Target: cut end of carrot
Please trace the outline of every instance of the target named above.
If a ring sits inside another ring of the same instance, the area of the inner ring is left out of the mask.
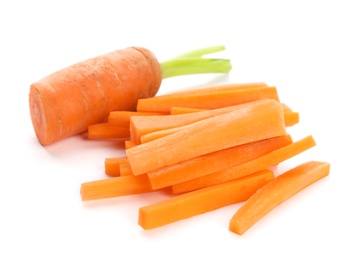
[[[48,139],[47,130],[47,124],[42,102],[40,95],[37,89],[37,85],[33,84],[30,88],[29,98],[30,112],[32,122],[35,133],[40,143],[45,146],[51,143],[51,140]]]

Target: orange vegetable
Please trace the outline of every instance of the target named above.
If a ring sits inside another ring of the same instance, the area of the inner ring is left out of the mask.
[[[180,193],[187,192],[201,188],[232,180],[276,165],[307,150],[316,145],[315,141],[312,136],[308,136],[300,140],[270,152],[262,156],[257,158],[235,166],[204,176],[180,183],[172,186],[172,193]]]
[[[252,226],[258,221],[275,208],[305,188],[328,175],[330,170],[330,164],[326,162],[313,161],[309,161],[298,166],[280,175],[260,188],[245,202],[230,220],[229,230],[237,234],[242,235]]]
[[[218,171],[227,169],[231,167],[259,157],[286,145],[290,144],[292,141],[290,134],[282,136],[266,139],[232,147],[222,150],[200,156],[161,168],[147,173],[151,185],[153,189],[157,189],[173,185],[213,173]]]
[[[165,62],[159,63],[154,54],[145,48],[137,47],[131,47],[115,51],[80,62],[53,73],[30,85],[29,102],[30,114],[35,133],[41,145],[48,145],[70,136],[85,132],[89,125],[105,122],[110,111],[135,111],[138,99],[153,97],[157,92],[163,79],[168,77],[199,73],[227,73],[231,68],[230,60],[220,59],[203,59],[202,55],[223,50],[224,46],[214,46],[187,53]]]
[[[148,230],[201,214],[229,205],[241,202],[247,199],[259,188],[270,181],[273,180],[274,176],[272,172],[267,170],[230,182],[213,186],[167,199],[154,204],[142,207],[139,210],[138,223],[143,229]]]
[[[109,176],[115,177],[116,176],[120,176],[120,169],[119,164],[120,166],[120,161],[124,159],[120,157],[108,157],[110,158],[105,158],[104,165],[105,163],[105,173]]]
[[[80,193],[81,197],[83,201],[102,199],[115,197],[122,196],[138,194],[144,193],[152,191],[151,187],[149,183],[146,175],[139,176],[127,175],[129,176],[112,177],[114,178],[103,179],[87,182],[81,184]]]
[[[279,102],[277,90],[275,87],[258,87],[254,88],[249,88],[230,90],[211,92],[189,94],[187,95],[178,95],[160,96],[152,98],[147,98],[139,99],[137,105],[137,111],[165,112],[169,112],[173,106],[205,109],[212,109],[241,104],[262,99],[274,99]]]
[[[282,105],[278,101],[267,99],[269,100],[261,100],[244,104],[242,108],[220,115],[209,118],[190,124],[184,129],[175,133],[153,141],[135,146],[126,150],[127,156],[134,175],[139,175],[185,160],[234,146],[282,135],[286,135],[286,129],[284,122]]]
[[[209,118],[218,115],[223,114],[235,110],[244,106],[244,104],[239,104],[241,105],[229,106],[222,108],[210,110],[207,110],[195,113],[175,115],[149,116],[142,116],[132,117],[130,120],[130,125],[131,139],[140,145],[141,141],[141,137],[146,134],[162,130],[169,130],[170,128],[174,128],[190,124],[196,122],[200,120]]]
[[[110,111],[117,110],[134,110],[138,99],[153,96],[158,92],[162,79],[161,67],[155,56],[149,50],[138,47],[132,47],[108,53],[70,66],[48,76],[31,85],[29,97],[31,117],[35,132],[42,145],[48,145],[69,136],[85,132],[89,125],[102,122],[106,119]],[[121,75],[126,75],[126,79]]]
[[[130,131],[129,127],[124,127],[109,123],[99,123],[97,124],[92,124],[88,126],[88,139],[115,139],[128,140],[130,137]]]
[[[207,109],[192,108],[176,107],[171,107],[170,110],[170,115],[186,114],[189,113],[198,112],[206,110]]]
[[[130,167],[129,161],[128,161],[127,157],[123,157],[119,164],[120,171],[120,175],[123,176],[129,175],[133,175],[132,171]]]
[[[111,111],[109,114],[107,121],[108,123],[113,124],[115,125],[129,128],[130,124],[130,117],[135,116],[140,116],[157,115],[161,115],[164,113],[148,112],[126,111]]]

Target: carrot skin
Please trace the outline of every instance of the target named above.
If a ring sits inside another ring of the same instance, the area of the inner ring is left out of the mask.
[[[139,210],[138,223],[143,229],[148,230],[168,224],[197,215],[201,214],[226,206],[244,201],[250,197],[254,192],[269,181],[273,180],[274,176],[273,172],[269,170],[265,170],[258,173],[230,182],[202,189],[184,194],[150,205],[142,207]]]
[[[243,234],[258,221],[275,208],[299,192],[315,182],[329,175],[330,169],[330,164],[325,162],[313,161],[309,161],[298,166],[280,175],[260,188],[244,203],[231,219],[229,225],[229,230],[239,235]]]
[[[278,101],[270,100],[260,100],[246,104],[243,108],[218,116],[213,117],[190,124],[188,128],[182,130],[154,141],[138,145],[126,150],[126,154],[130,163],[134,175],[140,175],[156,169],[198,156],[208,153],[238,145],[286,134],[286,129],[284,122],[282,106]]]
[[[161,84],[162,74],[160,65],[156,58],[150,51],[140,47],[131,47],[101,55],[75,64],[51,74],[40,80],[31,84],[29,98],[30,114],[35,133],[40,143],[45,146],[66,138],[86,131],[89,125],[104,122],[110,111],[119,110],[135,110],[139,98],[153,97],[157,92]]]
[[[130,175],[128,176],[123,176],[97,180],[83,183],[81,184],[80,193],[82,200],[85,201],[109,198],[123,196],[139,194],[153,191],[152,190],[146,175],[140,176],[134,176]]]
[[[315,146],[316,142],[312,136],[307,136],[307,137],[275,150],[260,157],[232,167],[221,171],[216,172],[211,174],[173,185],[172,190],[173,193],[182,193],[221,183],[245,176],[252,173],[274,166],[311,148]]]

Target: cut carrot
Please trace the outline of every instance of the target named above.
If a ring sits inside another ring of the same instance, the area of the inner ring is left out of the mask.
[[[149,183],[146,175],[138,176],[128,175],[130,176],[123,176],[97,180],[83,183],[81,185],[80,193],[83,201],[102,199],[123,196],[138,194],[144,193],[152,191],[151,187]]]
[[[157,93],[163,79],[174,76],[202,73],[228,73],[231,69],[230,61],[226,59],[217,59],[201,58],[205,54],[224,50],[224,46],[215,46],[207,48],[200,49],[161,63],[159,63],[155,55],[147,49],[139,47],[133,47],[115,51],[80,62],[53,73],[30,85],[29,102],[30,114],[35,133],[41,145],[48,145],[63,139],[86,131],[88,126],[106,121],[110,111],[128,111],[135,110],[138,99],[152,97]]]
[[[128,157],[123,157],[123,158],[120,163],[119,165],[120,169],[120,175],[122,176],[133,175],[132,172],[129,162],[127,158]]]
[[[126,140],[125,143],[125,149],[128,149],[137,145],[137,143],[135,141],[131,140]]]
[[[276,137],[262,140],[233,147],[200,156],[165,167],[146,173],[149,177],[149,181],[153,189],[157,189],[173,185],[213,173],[218,171],[227,169],[231,167],[259,157],[279,148],[292,143],[292,139],[290,135]]]
[[[120,168],[119,166],[122,159],[123,161],[123,158],[121,157],[108,157],[110,158],[105,158],[104,165],[105,163],[105,173],[109,176],[113,177],[120,176]]]
[[[108,123],[99,123],[97,124],[89,125],[88,130],[88,138],[91,139],[117,139],[128,140],[130,137],[130,131],[129,127],[123,127]]]
[[[268,87],[267,83],[261,82],[252,82],[248,83],[244,83],[230,84],[221,85],[209,86],[200,88],[196,88],[185,90],[183,90],[171,93],[164,95],[160,96],[175,96],[184,95],[186,96],[190,94],[201,94],[214,92],[223,91],[227,91],[240,90],[254,88],[264,87]],[[157,96],[153,97],[157,99]]]
[[[209,186],[228,181],[274,166],[284,161],[309,149],[316,145],[315,141],[312,136],[307,136],[307,137],[280,148],[255,159],[233,167],[204,176],[180,183],[172,186],[172,193],[180,193],[187,192]]]
[[[131,118],[130,127],[131,137],[137,144],[141,144],[141,136],[150,133],[157,131],[183,126],[192,123],[215,116],[219,115],[239,109],[244,108],[245,104],[238,105],[232,106],[227,106],[222,108],[214,109],[208,109],[199,112],[187,114],[174,115],[158,116],[140,116]]]
[[[292,126],[298,123],[299,123],[300,117],[299,119],[299,114],[298,112],[294,112],[288,105],[283,103],[284,114],[284,118],[286,126]]]
[[[139,99],[137,105],[137,111],[165,112],[169,112],[173,106],[207,109],[211,109],[220,108],[228,106],[232,106],[250,102],[263,99],[272,99],[279,101],[277,90],[275,87],[259,87],[255,88],[250,88],[238,90],[233,90],[205,93],[184,95],[164,96],[160,96],[152,98]]]
[[[171,107],[170,110],[170,115],[186,114],[191,113],[203,111],[206,109],[192,108],[176,107]]]
[[[165,113],[147,112],[127,111],[111,111],[109,114],[107,122],[115,125],[129,128],[130,124],[130,117],[135,116],[140,116],[157,115],[161,115]]]
[[[328,175],[330,170],[330,164],[326,162],[313,161],[309,161],[298,166],[280,175],[260,188],[245,202],[230,220],[229,230],[237,234],[242,235],[251,227],[262,218],[275,208],[290,198],[310,185]]]
[[[158,227],[201,214],[226,206],[244,201],[250,197],[257,189],[274,179],[274,175],[269,169],[261,172],[227,183],[217,185],[174,197],[154,204],[142,207],[139,210],[138,223],[144,230],[152,229]]]
[[[266,99],[248,103],[241,108],[225,114],[213,117],[189,124],[187,128],[159,139],[127,149],[126,152],[132,170],[135,175],[143,174],[160,168],[169,165],[185,160],[234,146],[269,138],[284,135],[286,134],[286,128],[284,124],[283,111],[282,104],[274,100],[270,100]]]

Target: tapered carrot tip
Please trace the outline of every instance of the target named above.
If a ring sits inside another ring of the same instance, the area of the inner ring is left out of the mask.
[[[241,207],[234,215],[231,219],[229,225],[229,230],[239,235],[243,234],[258,221],[279,205],[287,200],[294,195],[310,185],[328,175],[330,170],[330,164],[326,162],[313,161],[309,161],[298,166],[280,175],[257,190]]]

